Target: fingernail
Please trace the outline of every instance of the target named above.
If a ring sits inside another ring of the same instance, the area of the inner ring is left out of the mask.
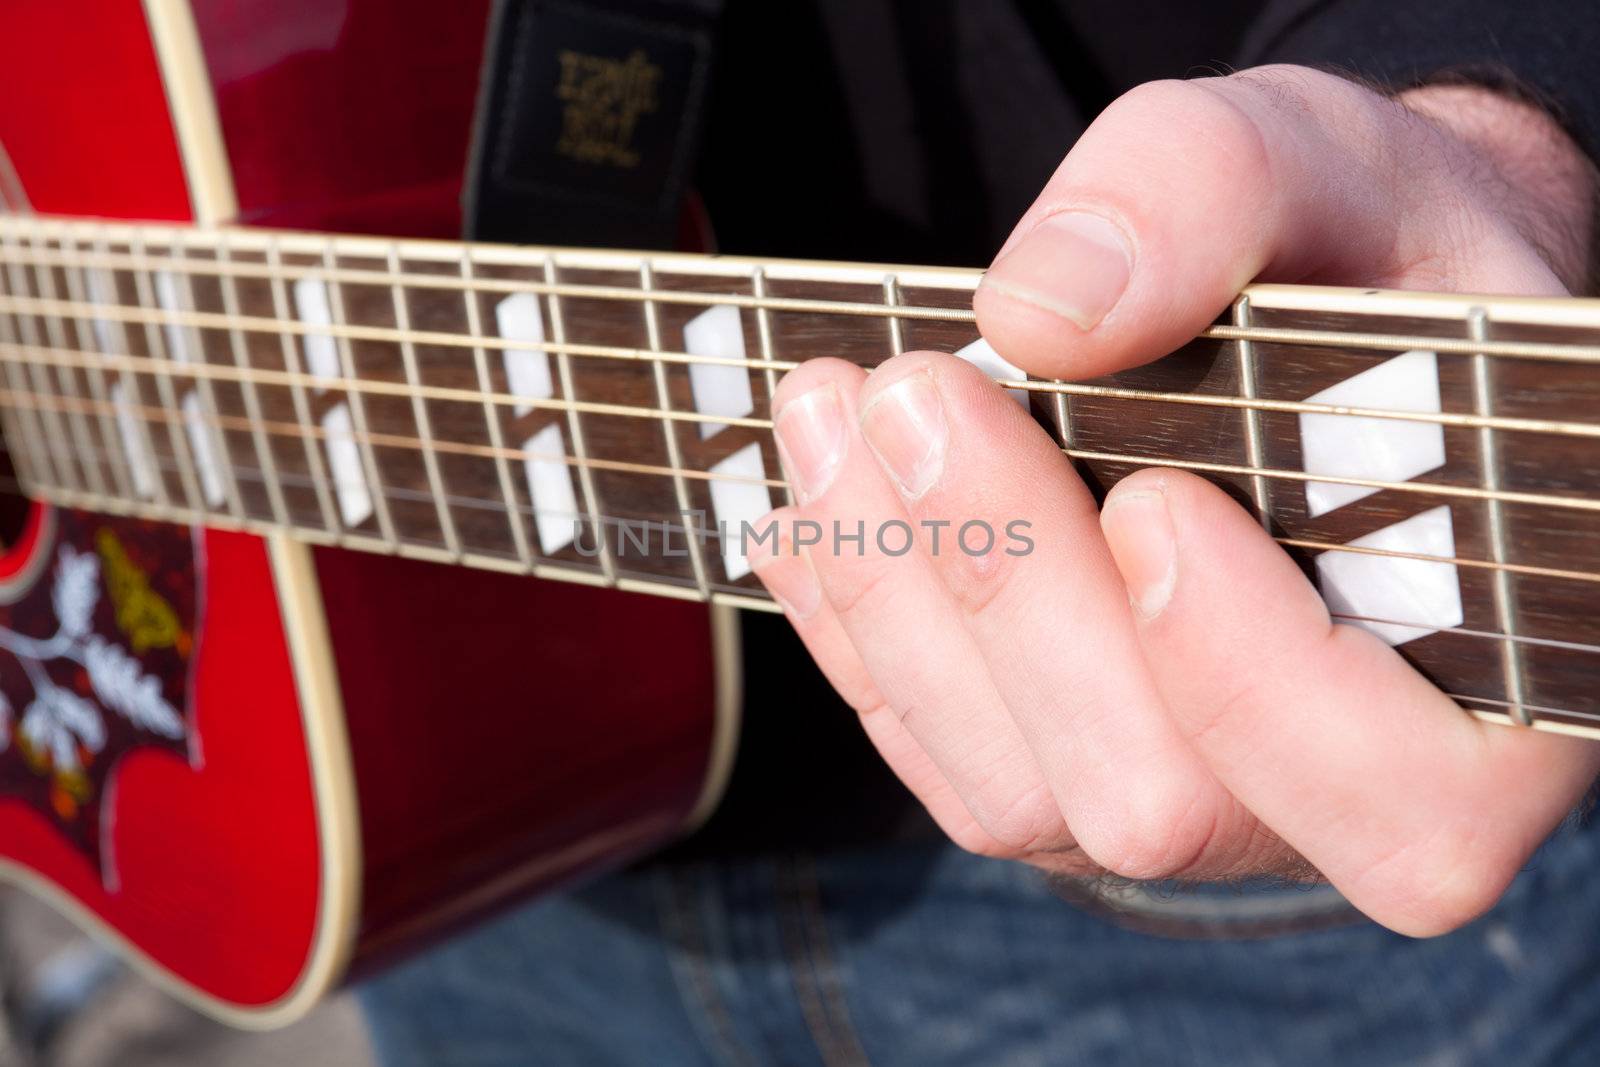
[[[831,382],[794,398],[783,406],[777,415],[775,429],[782,460],[796,494],[802,502],[808,502],[827,490],[837,472],[845,447],[845,428],[838,392]]]
[[[1174,528],[1164,493],[1157,490],[1135,490],[1122,493],[1113,493],[1102,512],[1101,525],[1113,558],[1124,579],[1130,602],[1138,615],[1147,620],[1158,617],[1171,599],[1176,579],[1176,548]]]
[[[1090,330],[1103,320],[1122,296],[1130,280],[1133,258],[1132,248],[1122,230],[1101,216],[1084,212],[1064,212],[1048,217],[1020,240],[989,269],[981,284],[995,293],[1045,310],[1068,320],[1082,330]]]
[[[947,427],[938,390],[929,373],[920,371],[908,375],[874,396],[860,416],[863,434],[882,465],[907,499],[917,499],[936,483],[942,473],[947,439]]]
[[[747,547],[747,559],[753,571],[768,591],[788,613],[799,619],[809,618],[822,602],[820,585],[807,557],[796,548],[784,523],[778,522],[775,536],[760,540],[751,538]]]

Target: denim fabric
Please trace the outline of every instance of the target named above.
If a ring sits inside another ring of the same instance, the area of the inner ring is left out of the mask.
[[[580,892],[539,902],[369,982],[362,992],[384,1067],[504,1067],[528,1064],[902,1064],[929,1067],[950,1064],[1296,1064],[1572,1064],[1600,1062],[1600,830],[1573,824],[1546,845],[1491,915],[1452,935],[1422,942],[1389,933],[1355,915],[1330,889],[1209,887],[1174,891],[1127,885],[1099,897],[1100,914],[1068,903],[1036,873],[1020,865],[979,859],[940,844],[904,844],[851,854],[648,867],[611,877]]]

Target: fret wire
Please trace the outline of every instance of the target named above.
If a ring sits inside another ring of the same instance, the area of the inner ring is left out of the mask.
[[[302,434],[308,469],[323,520],[324,532],[341,541],[345,535],[332,498],[330,482],[316,438],[308,434]],[[297,379],[290,382],[291,400],[299,426],[311,429],[313,425],[309,401],[302,383]],[[270,279],[275,315],[278,320],[288,321],[290,304],[285,281],[279,274]],[[281,354],[287,373],[300,375],[299,346],[289,332],[280,332]],[[274,237],[267,246],[267,263],[277,266],[281,265],[281,248]]]
[[[758,266],[753,270],[751,278],[752,294],[759,301],[755,310],[762,371],[767,390],[768,408],[769,417],[773,415],[773,401],[778,384],[777,375],[778,366],[774,359],[774,347],[769,310],[759,304],[767,295],[767,277],[764,268]],[[783,491],[787,505],[792,506],[796,503],[792,487],[785,484]]]
[[[274,521],[280,525],[289,526],[287,505],[270,443],[259,425],[265,418],[256,383],[252,376],[248,348],[242,330],[230,329],[229,334],[231,352],[235,366],[241,371],[240,390],[247,417],[252,421],[251,436],[257,459],[266,475],[264,486]],[[225,314],[231,318],[240,314],[236,280],[231,275],[223,278],[219,284]],[[224,231],[218,244],[217,253],[220,262],[231,262],[232,252],[228,234]]]
[[[14,408],[8,405],[0,408],[0,432],[17,446],[9,450],[17,479],[27,495],[35,495],[42,492],[54,481],[53,461],[36,420],[38,413],[24,408]],[[10,324],[0,317],[0,351],[9,346]],[[7,364],[7,384],[12,385],[11,365]]]
[[[1533,725],[1526,701],[1524,664],[1520,648],[1509,643],[1500,648],[1506,698],[1515,722],[1523,727]],[[1511,574],[1502,567],[1492,573],[1493,600],[1497,625],[1507,635],[1517,632]],[[1482,487],[1488,491],[1498,491],[1500,487],[1498,443],[1493,429],[1486,427],[1478,430],[1479,460]],[[1500,500],[1489,498],[1484,503],[1489,536],[1490,558],[1503,566],[1508,556],[1503,508]],[[1473,355],[1472,363],[1474,410],[1481,415],[1493,414],[1493,395],[1489,360],[1481,355]],[[1469,316],[1469,334],[1474,341],[1487,341],[1489,332],[1488,314],[1484,309],[1475,309]]]
[[[93,437],[86,416],[80,415],[66,420],[79,449],[88,454],[92,449]],[[32,273],[35,287],[41,298],[54,301],[57,297],[53,276],[49,268],[35,266]],[[60,316],[48,315],[41,318],[45,334],[54,347],[66,348],[66,333],[63,320]],[[63,396],[78,397],[75,380],[68,367],[57,366],[53,376],[56,390]],[[89,491],[104,492],[106,484],[99,464],[86,460],[80,465],[87,476]],[[36,247],[38,238],[34,237],[28,242]]]
[[[624,302],[650,301],[708,306],[721,304],[807,314],[831,314],[854,317],[887,317],[891,312],[880,304],[800,298],[767,297],[761,300],[742,294],[679,290],[643,291],[621,287],[564,284],[553,287],[538,283],[480,279],[475,287],[484,292],[528,292]],[[1480,352],[1466,339],[1370,333],[1251,327],[1246,331],[1236,325],[1215,324],[1197,335],[1197,339],[1345,348],[1368,348],[1397,351],[1429,349],[1445,354],[1469,356]],[[1600,364],[1600,346],[1545,342],[1499,342],[1483,346],[1480,353],[1493,358],[1514,358]],[[356,284],[400,284],[422,288],[463,288],[465,283],[445,275],[405,274],[396,279],[383,271],[315,270],[316,277]],[[977,320],[970,309],[901,305],[892,312],[896,318],[972,323]],[[237,262],[226,269],[243,276],[272,277],[272,271]],[[206,272],[213,268],[153,260],[153,265]],[[281,275],[290,281],[312,275],[308,269],[290,268]],[[111,256],[93,265],[123,265],[123,257]],[[322,238],[327,245],[337,244],[337,237]],[[952,291],[966,291],[965,285],[951,287]],[[8,230],[4,220],[0,218],[0,230]]]
[[[18,443],[16,448],[9,451],[15,478],[6,479],[2,474],[0,478],[16,484],[10,491],[19,491],[24,495],[36,495],[44,491],[47,483],[37,475],[36,470],[41,458],[35,450],[39,443],[32,439],[32,432],[23,426],[23,417],[21,411],[5,405],[0,410],[0,434]],[[5,337],[8,327],[0,322],[0,349],[6,344]]]
[[[121,439],[111,415],[103,413],[98,416],[99,434],[107,458],[106,462],[121,495],[136,496],[131,468],[133,457],[125,455],[125,450],[119,447]],[[109,394],[102,369],[97,360],[89,359],[84,369],[90,395],[97,401],[109,403]],[[87,354],[100,352],[99,337],[90,324],[78,317],[72,320],[77,350]],[[63,268],[63,276],[69,297],[75,302],[84,302],[85,283],[80,273],[69,268]]]
[[[381,490],[383,485],[372,440],[361,438],[368,433],[368,425],[360,391],[344,389],[352,425],[358,440],[358,449],[369,486],[380,491],[371,494],[380,538],[387,546],[397,546],[399,542],[386,499]],[[327,287],[332,323],[342,327],[346,322],[341,283],[337,281],[328,281]],[[358,380],[349,337],[336,337],[336,346],[345,378],[349,381]],[[331,268],[336,264],[331,245],[323,251],[324,266]]]
[[[1504,569],[1514,574],[1600,584],[1600,572],[1578,571],[1510,563],[1501,563],[1473,557],[1447,556],[1275,536],[1278,545],[1322,552],[1339,552],[1473,567],[1493,571]],[[531,516],[538,512],[533,506],[514,503],[508,509],[501,500],[451,495],[451,501],[459,505],[501,512],[510,511]],[[429,499],[429,494],[387,486],[384,491],[393,499]],[[1514,640],[1527,644],[1567,647],[1573,643],[1515,635]],[[710,475],[708,479],[781,486],[785,483],[774,483],[733,476]],[[162,409],[146,407],[135,413],[141,418],[153,420],[169,418]],[[314,486],[312,478],[284,472],[280,475],[289,483]],[[326,531],[292,522],[286,525],[304,534],[324,535]],[[671,474],[667,468],[643,467],[631,471],[665,477]],[[241,466],[239,473],[258,480],[265,477],[264,471]],[[558,457],[507,450],[518,457],[554,459]],[[289,424],[278,424],[280,433],[298,435],[297,428]],[[176,466],[172,460],[156,457],[157,464],[172,470]],[[1373,618],[1364,621],[1386,622],[1398,625],[1416,625],[1400,621]],[[175,505],[166,511],[190,514],[188,509]],[[143,510],[157,517],[165,513],[158,507]],[[688,530],[688,525],[673,525],[673,530]]]
[[[901,320],[897,315],[891,313],[887,318],[891,355],[900,355],[905,351],[904,338]],[[884,306],[892,310],[901,305],[898,281],[894,274],[885,275],[882,284]]]
[[[65,489],[87,488],[86,468],[66,444],[65,420],[59,412],[49,412],[44,419],[57,450],[53,458],[60,476],[59,483]],[[7,232],[0,232],[0,245],[7,253],[6,271],[9,279],[9,288],[13,296],[23,296],[30,291],[25,272],[14,258],[15,239]],[[29,346],[39,344],[38,324],[32,317],[13,311],[12,315],[19,335],[23,343]],[[25,380],[31,381],[31,387],[42,395],[49,393],[49,376],[45,368],[25,365]]]
[[[1063,450],[1076,446],[1076,433],[1069,392],[1041,390],[1050,396],[1057,427],[1056,439],[1058,444]],[[1049,384],[1064,385],[1069,384],[1060,379],[1051,379]]]
[[[146,349],[151,359],[160,361],[160,367],[153,369],[158,400],[163,408],[179,417],[166,420],[168,443],[177,462],[180,483],[187,507],[198,514],[205,514],[209,509],[202,505],[194,458],[190,451],[190,443],[183,431],[183,421],[180,415],[170,374],[160,368],[179,363],[166,347],[166,340],[158,318],[152,315],[145,318]],[[156,307],[151,271],[148,266],[136,266],[133,271],[137,299],[142,310]],[[147,257],[147,250],[141,237],[136,232],[129,250],[136,264],[142,264]]]
[[[586,510],[593,529],[602,573],[609,582],[615,582],[617,567],[609,533],[603,524],[593,472],[586,463],[578,467],[579,486],[585,497]],[[563,400],[567,401],[568,426],[576,458],[587,460],[588,456],[585,430],[578,417],[579,410],[574,377],[567,352],[556,350],[556,360]],[[564,345],[566,340],[564,313],[558,295],[551,293],[547,298],[552,336],[557,345]],[[554,284],[558,279],[558,268],[552,256],[546,256],[543,265],[543,274],[547,282]]]
[[[475,342],[472,349],[474,365],[483,399],[484,420],[490,445],[495,451],[493,458],[506,507],[507,520],[515,552],[524,569],[531,573],[538,564],[531,549],[527,529],[528,519],[519,512],[508,460],[504,453],[506,449],[499,410],[488,398],[492,386],[485,349],[477,289],[465,288],[463,294],[469,335]],[[459,268],[463,280],[471,280],[474,273],[470,246],[463,246]]]
[[[1484,491],[1473,487],[1422,481],[1393,482],[1325,474],[1313,476],[1299,471],[1213,463],[1170,457],[1098,452],[1064,448],[1068,458],[1177,468],[1245,476],[1259,473],[1269,480],[1315,481],[1416,494],[1484,498]],[[712,421],[770,430],[772,421],[734,416],[708,416],[695,412],[642,408],[593,402],[517,398],[506,394],[479,394],[430,388],[424,395],[445,395],[453,399],[486,399],[495,403],[518,401],[538,407],[674,421]],[[1586,511],[1600,511],[1600,499],[1501,490],[1490,495],[1503,501]],[[348,390],[383,393],[406,388],[394,383],[366,383],[345,379],[324,379],[304,374],[282,380],[323,383]],[[1501,427],[1500,423],[1471,416],[1473,423]],[[212,366],[206,373],[231,374],[230,368]],[[1009,389],[1019,383],[1001,381],[996,384]],[[185,373],[198,373],[193,365],[185,364]]]
[[[19,436],[12,436],[8,429],[7,438],[19,445],[26,445],[26,458],[17,468],[19,475],[36,486],[53,483],[65,486],[66,479],[57,473],[53,450],[47,444],[48,433],[43,413],[25,406],[17,409],[6,408],[7,417],[11,424],[22,427]],[[13,350],[18,346],[18,336],[12,325],[13,315],[0,312],[0,351]],[[20,394],[18,376],[29,374],[28,368],[10,359],[4,361],[6,383],[11,390]],[[6,279],[9,270],[0,273],[0,295],[8,292],[10,284]]]
[[[1253,344],[1250,340],[1242,338],[1235,342],[1237,366],[1241,398],[1250,401],[1257,400],[1258,374]],[[1265,466],[1263,436],[1259,409],[1252,407],[1242,407],[1246,461],[1248,466],[1259,469]],[[1251,494],[1260,524],[1270,533],[1272,528],[1270,491],[1265,478],[1259,474],[1252,474],[1250,478]],[[1248,328],[1251,324],[1251,306],[1248,296],[1242,296],[1234,303],[1234,320],[1237,327]]]
[[[459,559],[461,549],[453,517],[445,501],[444,485],[435,451],[430,417],[424,400],[418,391],[421,381],[415,349],[409,340],[400,342],[400,354],[407,383],[411,390],[412,412],[418,436],[424,443],[422,455],[425,472],[434,500],[441,535],[448,553]],[[390,286],[396,325],[402,332],[409,332],[410,316],[406,298],[400,286],[396,284]],[[397,273],[399,268],[399,254],[397,245],[391,244],[388,259],[391,273]]]
[[[1074,445],[1076,437],[1067,393],[1059,392],[1054,395],[1054,408],[1057,419],[1059,444],[1064,448],[1069,448]]]
[[[240,493],[232,473],[234,464],[227,435],[219,430],[208,430],[215,456],[219,457],[227,510],[238,518],[246,517]],[[204,410],[220,413],[210,376],[196,376],[192,387]],[[192,274],[181,273],[180,307],[197,311],[198,307],[194,294]],[[211,366],[203,334],[197,329],[192,332],[194,363]],[[179,242],[175,247],[177,258],[188,260],[185,231],[179,231]]]
[[[1025,379],[992,379],[998,386],[1008,389],[1159,403],[1246,408],[1272,412],[1326,414],[1434,424],[1476,429],[1486,425],[1509,432],[1600,438],[1600,424],[1446,412],[1421,412],[1222,395],[1160,392],[1091,384]],[[449,347],[472,348],[473,339],[454,334],[418,331],[407,332],[383,327],[309,327],[304,324],[241,316],[236,328],[275,334],[301,335],[311,333],[384,342],[410,341]],[[656,353],[642,348],[549,341],[543,347],[548,351],[578,356],[646,363],[707,364],[763,369],[769,365],[761,359],[727,359],[666,350]],[[224,315],[175,316],[176,321],[223,329],[232,328]],[[110,317],[139,322],[149,321],[152,316],[135,307],[111,309]],[[316,378],[315,383],[336,388],[372,390],[371,385],[349,380]],[[20,301],[0,296],[0,312],[21,305],[39,308],[41,301]],[[515,345],[500,338],[483,337],[480,342],[486,348],[507,349]],[[773,370],[790,371],[800,364],[796,361],[773,360],[770,365]],[[525,398],[509,398],[508,402],[530,402]],[[696,417],[686,411],[684,418]],[[711,421],[729,421],[718,417]]]
[[[134,361],[131,355],[125,356],[121,352],[131,352],[126,323],[108,320],[107,325],[119,351],[116,355],[102,352],[100,358],[110,368],[117,359],[125,362],[118,372],[118,380],[125,398],[133,398],[143,404],[143,389],[137,377],[138,372],[129,367]],[[153,428],[149,419],[136,419],[132,425],[146,454],[155,463],[157,452]],[[166,479],[160,472],[152,472],[151,487],[156,503],[168,506],[170,499]],[[120,305],[121,291],[114,272],[108,272],[105,276],[110,287],[112,300]],[[98,249],[105,247],[105,239],[98,228],[94,233],[94,246]]]
[[[687,484],[681,472],[684,467],[675,424],[669,419],[663,419],[662,424],[668,460],[673,469],[674,488],[679,511],[686,519],[692,512],[692,501]],[[690,548],[690,559],[695,582],[703,599],[710,599],[710,590],[700,537],[686,538]],[[642,305],[648,340],[652,351],[661,351],[659,323],[654,302],[647,300]],[[657,360],[652,367],[659,402],[663,411],[670,411],[672,407],[665,365]],[[647,259],[641,266],[639,274],[641,288],[647,290],[654,287],[653,269]]]

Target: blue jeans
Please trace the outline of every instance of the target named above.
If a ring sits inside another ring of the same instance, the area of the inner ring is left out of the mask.
[[[1167,890],[1143,886],[1104,886],[1085,906],[1070,904],[1034,870],[929,843],[891,845],[867,852],[641,868],[520,910],[368,983],[362,991],[383,1067],[503,1067],[528,1064],[764,1065],[1127,1064],[1591,1064],[1600,1062],[1600,829],[1574,822],[1549,841],[1491,915],[1450,936],[1418,942],[1361,920],[1331,889],[1272,886]]]

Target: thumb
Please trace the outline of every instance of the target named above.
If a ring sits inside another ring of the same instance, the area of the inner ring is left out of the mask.
[[[1344,79],[1303,68],[1281,66],[1229,77],[1147,83],[1117,100],[1084,134],[1015,231],[975,293],[974,306],[983,335],[1005,356],[1037,376],[1081,379],[1120,370],[1173,352],[1215,321],[1241,289],[1254,280],[1405,287],[1406,283],[1500,292],[1561,292],[1550,270],[1495,208],[1469,158],[1472,149],[1401,105]]]

